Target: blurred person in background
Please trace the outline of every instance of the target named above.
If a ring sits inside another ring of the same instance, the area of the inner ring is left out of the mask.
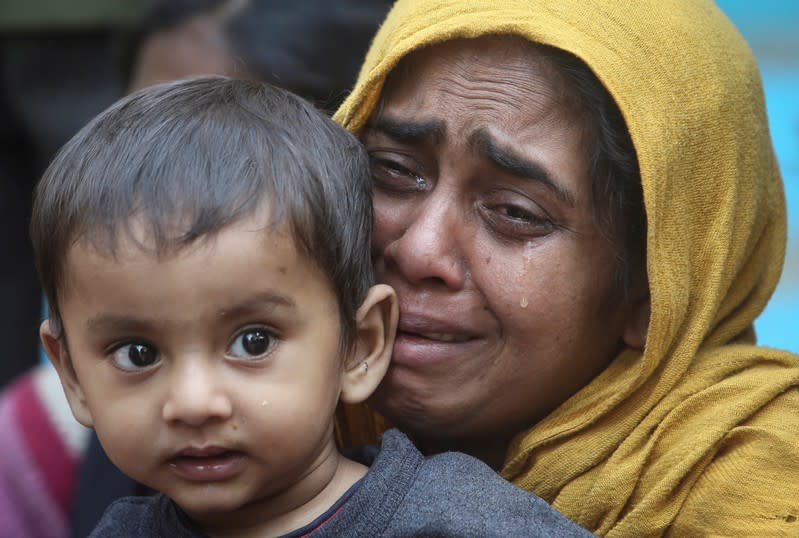
[[[62,392],[48,370],[34,366],[39,362],[36,328],[42,312],[42,294],[36,282],[28,229],[33,185],[55,151],[90,117],[112,102],[121,92],[114,68],[112,44],[117,27],[129,11],[130,1],[108,2],[97,12],[74,12],[55,1],[4,3],[0,12],[0,225],[3,231],[0,241],[0,336],[4,344],[0,372],[0,448],[5,456],[0,461],[0,536],[31,537],[64,535],[78,457],[88,438],[69,415]],[[91,0],[80,2],[86,8]],[[18,378],[27,369],[31,373]]]
[[[0,296],[3,300],[0,310],[0,337],[4,344],[4,356],[0,366],[0,388],[39,361],[37,332],[42,306],[27,232],[33,185],[48,163],[54,152],[88,119],[113,101],[121,92],[114,68],[112,45],[117,26],[130,11],[131,0],[108,2],[102,13],[72,13],[54,0],[40,0],[36,2],[5,2],[0,10],[0,227]],[[91,4],[93,0],[82,0],[79,4]]]
[[[329,113],[336,109],[353,83],[369,42],[391,5],[389,0],[313,0],[300,3],[283,0],[161,0],[151,3],[135,23],[123,32],[117,50],[118,80],[106,86],[132,90],[160,82],[201,74],[218,74],[266,81],[294,91]],[[107,459],[95,437],[73,420],[53,369],[40,364],[5,389],[0,397],[0,444],[7,455],[0,464],[0,536],[85,536],[91,531],[108,504],[120,496],[147,492],[122,474]],[[22,200],[18,207],[25,215],[14,215],[18,239],[9,252],[30,256],[26,230],[29,196],[34,183],[28,179],[14,186]],[[32,325],[38,325],[40,306],[38,289],[33,285],[21,302],[36,314]],[[115,96],[112,90],[91,107],[84,107],[83,122],[110,103]],[[51,144],[41,166],[46,165],[54,150],[71,135],[70,131],[56,144]],[[35,329],[20,335],[34,350],[37,339]],[[33,267],[26,258],[21,274],[35,282]],[[0,162],[4,175],[10,163],[19,171],[25,166],[5,159]],[[3,143],[10,139],[8,129],[2,128]],[[14,177],[31,177],[27,169]]]

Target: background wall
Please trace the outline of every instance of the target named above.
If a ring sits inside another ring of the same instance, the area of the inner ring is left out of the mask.
[[[748,41],[760,64],[765,91],[771,133],[784,181],[788,208],[788,247],[783,275],[775,294],[766,310],[756,322],[758,341],[763,344],[799,352],[799,2],[792,0],[768,0],[756,2],[745,0],[717,0],[717,4],[731,19]]]

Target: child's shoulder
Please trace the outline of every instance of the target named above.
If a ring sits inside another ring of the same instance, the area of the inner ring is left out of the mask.
[[[512,485],[481,461],[462,453],[450,452],[425,458],[404,434],[396,430],[390,430],[382,437],[380,449],[358,491],[348,503],[354,508],[361,502],[369,503],[371,531],[383,532],[387,535],[493,536],[591,536],[588,532],[566,518],[537,496]],[[382,516],[385,527],[381,529],[376,528]]]
[[[163,494],[159,494],[151,496],[135,496],[121,498],[112,503],[106,510],[98,524],[92,532],[89,538],[126,538],[134,536],[189,538],[201,538],[205,536],[187,527],[185,523],[185,518],[171,500]]]

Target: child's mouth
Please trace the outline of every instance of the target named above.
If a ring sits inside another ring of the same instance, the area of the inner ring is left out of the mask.
[[[201,482],[210,482],[227,480],[241,473],[245,466],[246,458],[243,452],[216,447],[210,447],[201,449],[191,448],[185,449],[179,452],[168,461],[169,467],[180,477],[190,481]]]

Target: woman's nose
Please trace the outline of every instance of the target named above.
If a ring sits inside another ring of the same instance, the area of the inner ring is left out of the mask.
[[[192,426],[199,426],[211,421],[224,421],[232,416],[232,403],[210,361],[196,357],[191,357],[175,368],[171,375],[169,391],[167,398],[163,405],[162,414],[164,421],[172,423],[180,423]]]
[[[411,208],[401,216],[397,231],[386,245],[382,253],[383,261],[389,270],[398,270],[408,282],[416,284],[426,284],[433,283],[442,284],[452,291],[463,288],[466,276],[465,264],[459,245],[459,238],[468,232],[464,230],[465,220],[455,201],[451,197],[433,192],[423,202]]]

